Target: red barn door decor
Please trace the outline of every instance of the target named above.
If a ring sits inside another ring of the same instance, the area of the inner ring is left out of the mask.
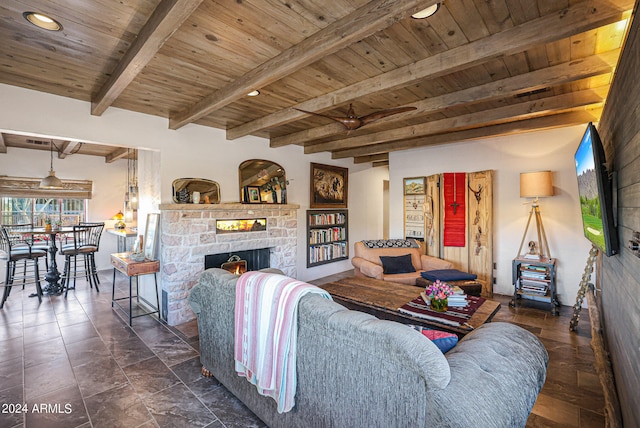
[[[443,187],[444,201],[444,225],[443,242],[444,246],[461,247],[465,247],[466,243],[466,237],[465,233],[466,229],[466,173],[444,173],[444,183]]]

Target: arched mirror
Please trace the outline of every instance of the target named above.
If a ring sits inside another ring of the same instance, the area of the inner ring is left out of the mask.
[[[242,203],[272,203],[287,204],[286,191],[287,180],[284,168],[278,164],[267,160],[255,159],[242,162],[239,167],[240,195],[240,199]]]
[[[220,191],[219,184],[216,182],[208,179],[198,178],[180,178],[174,180],[172,184],[173,192],[173,200],[175,203],[216,204],[220,203]]]

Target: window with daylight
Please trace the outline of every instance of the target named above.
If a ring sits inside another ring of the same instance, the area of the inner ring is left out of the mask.
[[[1,219],[0,223],[5,225],[30,223],[36,226],[43,226],[45,218],[50,218],[53,223],[60,224],[65,226],[78,224],[86,219],[86,199],[72,198],[31,198],[9,197],[2,197],[0,203],[1,207]]]
[[[87,203],[92,197],[92,180],[63,180],[63,189],[43,189],[39,187],[40,179],[36,178],[0,176],[0,224],[6,225],[15,224],[32,224],[37,227],[44,225],[45,219],[49,218],[52,223],[65,226],[77,224],[82,221],[86,221]]]

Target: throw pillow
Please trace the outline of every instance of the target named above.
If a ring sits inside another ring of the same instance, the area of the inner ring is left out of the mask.
[[[388,239],[386,240],[366,240],[360,241],[368,248],[419,248],[417,241],[413,239]]]
[[[395,274],[415,272],[416,271],[412,263],[411,254],[407,254],[400,256],[380,256],[380,259],[383,266],[383,274]]]
[[[458,342],[458,336],[455,334],[426,328],[421,326],[413,325],[408,326],[415,329],[421,333],[428,339],[432,341],[441,351],[441,352],[445,353],[452,349]]]

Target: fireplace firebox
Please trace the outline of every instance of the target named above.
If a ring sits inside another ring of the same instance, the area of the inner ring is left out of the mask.
[[[250,271],[268,268],[270,267],[270,248],[263,248],[261,249],[246,250],[215,254],[205,255],[205,259],[204,268],[220,268],[232,258],[240,260],[246,261],[246,270]]]

